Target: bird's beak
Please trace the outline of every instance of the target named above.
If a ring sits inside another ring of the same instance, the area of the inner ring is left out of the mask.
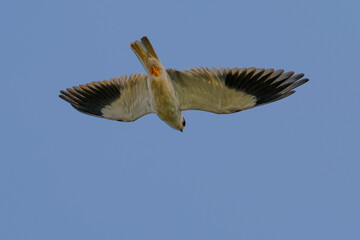
[[[180,129],[181,132],[183,132],[183,129]]]
[[[159,76],[160,74],[158,69],[153,66],[152,66],[150,70],[150,74],[152,75]]]

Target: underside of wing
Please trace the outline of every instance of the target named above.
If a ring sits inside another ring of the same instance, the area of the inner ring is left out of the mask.
[[[124,76],[115,77],[109,80],[94,82],[86,84],[60,91],[59,97],[70,103],[74,108],[83,113],[112,120],[125,121],[133,121],[147,114],[154,112],[147,84],[147,76],[144,74],[132,74],[128,77]]]
[[[166,69],[172,81],[181,106],[181,110],[201,110],[216,113],[232,113],[273,102],[289,96],[295,92],[293,89],[307,82],[309,79],[303,78],[304,74],[300,74],[294,75],[294,71],[286,73],[282,70],[251,68],[235,68],[231,69],[217,68],[193,68],[184,71],[180,71],[172,69]]]

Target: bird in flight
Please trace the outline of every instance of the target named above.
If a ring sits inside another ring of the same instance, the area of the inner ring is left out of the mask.
[[[122,75],[103,81],[98,81],[60,91],[59,97],[70,103],[74,108],[83,113],[94,116],[114,120],[128,122],[134,121],[147,114],[155,113],[169,126],[182,132],[186,123],[181,111],[190,110],[200,110],[220,114],[230,114],[280,100],[294,93],[294,89],[308,81],[302,73],[294,75],[294,72],[285,72],[280,70],[257,68],[193,68],[182,71],[164,68],[148,38],[144,37],[139,41],[134,41],[129,45],[138,58],[145,69],[147,74],[140,73],[132,74],[127,77]]]

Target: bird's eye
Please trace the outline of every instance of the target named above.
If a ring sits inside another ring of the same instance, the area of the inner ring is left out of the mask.
[[[185,127],[186,123],[185,119],[184,118],[182,123],[183,127]]]

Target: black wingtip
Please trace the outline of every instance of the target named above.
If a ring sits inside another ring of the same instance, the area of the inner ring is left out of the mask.
[[[75,86],[72,88],[67,88],[65,92],[65,90],[60,90],[59,97],[64,100],[71,104],[75,109],[83,113],[95,116],[102,117],[102,109],[106,106],[111,104],[115,100],[120,97],[120,93],[122,88],[122,83],[120,79],[115,79],[111,81],[93,82],[85,85]]]
[[[287,97],[295,93],[294,89],[304,84],[310,80],[307,78],[301,79],[306,75],[302,73],[291,76],[290,74],[291,77],[287,77],[279,76],[279,78],[283,77],[284,78],[279,81],[276,80],[278,79],[273,80],[271,84],[268,86],[266,86],[266,93],[259,96],[257,96],[257,100],[256,105],[262,105],[277,101]],[[283,74],[284,75],[287,73]]]
[[[282,69],[274,71],[273,69],[258,69],[254,70],[254,68],[243,68],[235,72],[231,71],[228,72],[225,80],[225,84],[229,87],[246,93],[252,95],[256,97],[256,106],[262,105],[277,101],[291,95],[295,92],[294,89],[300,86],[309,81],[309,78],[303,78],[305,75],[302,73],[294,75],[294,72],[284,72]]]

